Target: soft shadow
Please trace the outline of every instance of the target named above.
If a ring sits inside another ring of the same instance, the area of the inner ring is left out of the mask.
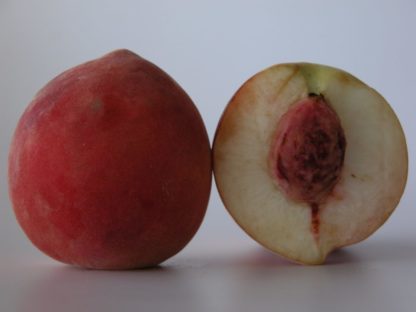
[[[220,270],[225,269],[260,268],[287,267],[297,265],[292,262],[259,246],[254,248],[249,248],[246,250],[241,250],[234,253],[228,252],[222,254],[216,253],[197,256],[199,255],[183,256],[179,255],[168,261],[166,264],[162,264],[163,267],[168,267],[176,269],[216,269]]]
[[[381,239],[375,240],[368,240],[359,244],[355,247],[356,253],[360,253],[360,257],[367,261],[377,261],[400,262],[411,262],[416,263],[416,241],[414,238],[408,239],[398,239],[390,238],[392,239],[382,240]]]
[[[410,240],[379,240],[367,240],[354,246],[334,251],[328,258],[325,265],[317,266],[302,266],[287,260],[260,247],[250,247],[245,250],[223,252],[201,255],[192,252],[189,256],[180,254],[160,266],[138,270],[113,271],[91,270],[60,264],[37,265],[23,266],[21,271],[22,285],[19,289],[19,299],[15,311],[47,312],[52,311],[113,311],[131,307],[138,307],[142,310],[167,311],[216,311],[217,298],[223,298],[224,306],[233,305],[237,302],[243,302],[251,294],[255,293],[258,303],[263,302],[263,297],[268,300],[277,299],[287,301],[291,294],[301,291],[304,296],[321,296],[319,288],[314,287],[318,283],[328,291],[332,291],[341,279],[348,289],[354,289],[355,285],[363,285],[356,289],[357,296],[369,287],[380,283],[380,276],[377,270],[368,270],[369,265],[386,263],[391,267],[398,267],[402,264],[416,263],[416,244]],[[390,289],[386,285],[382,292],[390,293]],[[278,298],[275,289],[280,289]],[[227,295],[233,299],[228,301]]]
[[[83,267],[64,264],[68,269],[82,271],[95,272],[93,271],[102,272],[120,272],[118,273],[125,272],[135,272],[133,271],[142,272],[162,271],[166,271],[170,269],[170,267],[163,266],[160,264],[152,266],[140,268],[120,269],[105,269],[85,268]]]
[[[354,245],[346,247],[333,251],[328,257],[326,263],[330,265],[337,264],[357,263],[378,262],[416,262],[416,241],[392,239],[385,240],[379,239],[369,239]]]
[[[306,266],[283,257],[268,250],[260,246],[252,248],[233,254],[228,253],[224,255],[206,256],[208,257],[183,258],[179,257],[168,262],[168,265],[177,268],[185,268],[234,269],[241,269],[248,268],[252,269],[281,268],[289,268],[302,266]],[[355,263],[361,261],[356,251],[348,249],[339,249],[330,254],[324,264],[327,265],[337,265],[349,263]]]
[[[246,259],[240,263],[247,266],[258,267],[289,267],[303,265],[280,256],[262,248],[257,249],[259,250],[254,251],[250,254],[248,254]],[[331,253],[323,264],[326,265],[336,265],[356,262],[360,262],[360,258],[355,251],[347,249],[338,249]]]
[[[159,266],[138,270],[123,270],[115,271],[86,269],[62,264],[52,264],[36,268],[36,272],[31,274],[31,278],[25,281],[25,286],[22,290],[15,311],[47,312],[52,311],[108,311],[129,310],[135,307],[140,307],[140,310],[147,310],[162,311],[175,310],[197,311],[200,307],[201,297],[205,293],[200,288],[198,283],[191,273],[167,266]]]
[[[287,259],[260,246],[256,247],[250,247],[245,250],[241,250],[235,253],[228,252],[221,254],[208,254],[204,256],[176,257],[161,266],[161,268],[186,269],[196,269],[203,268],[212,269],[275,268],[290,268],[294,267],[305,266]],[[391,262],[412,261],[416,263],[416,242],[390,240],[371,240],[371,239],[354,245],[334,250],[328,256],[323,264],[316,266],[341,266],[350,264],[359,265],[371,262]]]
[[[385,240],[369,240],[347,247],[337,249],[330,253],[323,265],[333,265],[356,264],[375,261],[380,262],[412,262],[416,263],[416,240],[397,240],[393,239]],[[253,267],[286,267],[297,266],[298,264],[271,252],[261,247],[245,253],[232,260],[236,264],[240,266]]]
[[[335,250],[329,254],[324,264],[325,265],[336,265],[352,263],[357,263],[361,261],[360,257],[357,252],[355,252],[352,250],[348,248],[343,248]]]
[[[255,267],[261,267],[265,268],[274,267],[291,267],[297,264],[279,255],[273,253],[261,247],[257,248],[252,250],[241,256],[236,262],[237,265],[241,266],[254,268]]]

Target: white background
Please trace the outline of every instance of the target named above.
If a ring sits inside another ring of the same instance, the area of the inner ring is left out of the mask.
[[[416,214],[414,204],[415,171],[412,165],[415,156],[416,24],[416,1],[390,1],[214,1],[51,1],[0,0],[0,283],[0,311],[270,311],[414,311],[416,304]],[[410,168],[407,189],[398,208],[385,225],[365,242],[333,254],[325,266],[310,267],[294,265],[265,251],[245,235],[225,212],[214,185],[207,214],[201,229],[184,251],[156,270],[121,272],[110,272],[81,270],[57,263],[35,249],[25,237],[15,221],[7,193],[7,154],[12,133],[19,117],[37,90],[63,70],[118,48],[128,48],[160,66],[179,82],[195,102],[203,117],[211,139],[222,111],[232,95],[243,82],[256,72],[275,63],[305,61],[327,64],[349,71],[379,91],[391,104],[402,123],[408,141]]]

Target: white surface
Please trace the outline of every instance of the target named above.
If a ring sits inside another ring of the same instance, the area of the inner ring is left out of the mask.
[[[2,311],[28,311],[32,312],[59,311],[156,311],[240,312],[263,311],[364,311],[368,312],[391,311],[410,312],[415,310],[416,251],[413,239],[396,239],[374,240],[333,253],[325,266],[300,266],[281,259],[256,246],[229,241],[190,248],[158,268],[148,270],[126,271],[97,271],[85,270],[59,264],[40,256],[3,262],[0,267],[1,277],[0,287]]]
[[[0,311],[292,311],[414,311],[416,306],[416,214],[414,204],[415,171],[412,165],[415,157],[415,103],[416,42],[414,38],[416,26],[416,2],[412,1],[214,1],[60,1],[0,0],[0,275]],[[408,139],[410,166],[408,186],[400,205],[385,225],[367,241],[333,254],[328,265],[316,267],[293,265],[262,250],[240,230],[226,213],[214,188],[205,222],[195,238],[182,253],[170,260],[159,269],[143,271],[107,272],[81,270],[56,263],[40,253],[29,243],[15,221],[7,195],[7,153],[11,135],[20,115],[37,90],[64,69],[122,47],[130,49],[157,64],[175,78],[195,101],[205,121],[211,138],[224,106],[240,84],[256,72],[275,63],[293,61],[307,61],[327,64],[347,70],[378,90],[391,103],[403,126]]]

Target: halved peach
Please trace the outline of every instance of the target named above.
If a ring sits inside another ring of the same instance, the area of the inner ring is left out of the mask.
[[[307,63],[292,63],[273,66],[253,76],[237,91],[226,108],[218,126],[214,142],[213,151],[215,180],[221,197],[229,213],[247,233],[265,247],[290,259],[304,264],[321,264],[333,249],[356,243],[366,238],[383,224],[398,204],[406,184],[408,161],[406,142],[401,126],[391,107],[379,93],[345,71],[326,66]]]

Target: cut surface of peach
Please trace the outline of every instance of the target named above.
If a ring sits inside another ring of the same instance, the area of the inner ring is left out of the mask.
[[[406,142],[401,126],[391,107],[379,93],[348,73],[332,67],[307,63],[293,63],[273,66],[257,74],[244,83],[232,98],[222,115],[215,137],[213,151],[215,180],[224,205],[235,220],[250,236],[267,248],[294,261],[307,264],[321,264],[332,250],[358,242],[368,237],[384,223],[398,204],[406,185],[408,161]]]

